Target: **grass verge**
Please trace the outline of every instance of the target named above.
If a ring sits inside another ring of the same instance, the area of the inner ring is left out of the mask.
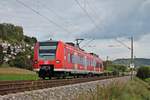
[[[5,75],[1,74],[0,77],[0,81],[14,80],[38,80],[38,76],[37,75],[27,74],[21,74],[23,75],[19,74],[3,74]]]
[[[35,72],[23,69],[10,67],[4,67],[0,68],[0,81],[11,80],[37,80],[38,78],[38,76]]]
[[[130,80],[129,82],[125,83],[118,81],[113,82],[108,85],[97,85],[97,87],[95,91],[88,92],[81,94],[78,96],[78,100],[150,100],[150,89],[149,84],[148,84],[145,82],[137,78],[133,79],[135,80]]]

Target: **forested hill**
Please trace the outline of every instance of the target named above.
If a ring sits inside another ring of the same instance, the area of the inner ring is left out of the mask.
[[[16,26],[12,24],[5,23],[1,23],[3,24],[0,24],[0,40],[6,41],[13,44],[14,43],[20,43],[24,42],[30,44],[32,44],[36,42],[36,38],[35,37],[31,37],[24,35],[23,30],[24,29],[20,26]]]
[[[150,59],[142,58],[136,58],[134,61],[136,66],[150,66]],[[118,64],[129,65],[130,63],[130,59],[117,59],[113,61],[113,63]]]
[[[12,24],[5,23],[1,23],[3,24],[0,24],[0,67],[3,66],[7,65],[11,67],[16,67],[28,69],[32,69],[32,65],[33,53],[34,44],[36,43],[37,39],[34,37],[32,37],[24,35],[23,30],[24,29],[20,26],[16,26]]]

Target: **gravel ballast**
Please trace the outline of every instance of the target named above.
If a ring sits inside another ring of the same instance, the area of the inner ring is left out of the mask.
[[[113,81],[119,81],[126,82],[130,79],[129,76],[124,76],[126,77],[122,77],[116,78],[108,79],[96,81],[83,83],[71,85],[56,87],[44,89],[38,90],[29,91],[13,94],[6,95],[2,96],[0,96],[0,100],[75,100],[79,94],[90,91],[94,91],[96,89],[97,85],[107,85]]]

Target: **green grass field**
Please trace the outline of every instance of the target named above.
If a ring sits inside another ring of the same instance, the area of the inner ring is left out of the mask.
[[[15,68],[7,67],[3,67],[1,68],[0,69],[0,81],[11,80],[37,80],[38,78],[38,76],[35,72],[23,69]]]
[[[147,82],[150,86],[150,78],[148,78],[144,80]]]
[[[38,76],[36,75],[24,74],[25,75],[21,74],[23,75],[19,74],[18,75],[16,74],[12,74],[8,75],[10,74],[6,74],[4,75],[0,75],[0,81],[5,80],[37,80],[38,78]]]

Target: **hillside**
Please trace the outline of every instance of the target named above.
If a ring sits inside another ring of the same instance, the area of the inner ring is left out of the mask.
[[[134,61],[136,66],[139,66],[137,67],[142,66],[150,66],[150,59],[142,58],[136,58]],[[117,59],[113,61],[114,64],[118,64],[129,65],[130,63],[130,59]]]
[[[4,23],[0,24],[0,40],[2,41],[6,41],[12,44],[15,43],[20,44],[21,43],[25,43],[32,44],[36,42],[37,41],[35,37],[31,37],[24,35],[23,30],[24,29],[20,26],[16,26],[12,24],[7,23]]]
[[[12,24],[7,23],[4,23],[0,24],[0,66],[10,65],[8,66],[13,67],[15,66],[16,67],[28,69],[32,70],[32,66],[33,52],[34,44],[36,43],[37,39],[34,37],[32,37],[24,35],[23,30],[24,29],[20,26],[16,26]]]

